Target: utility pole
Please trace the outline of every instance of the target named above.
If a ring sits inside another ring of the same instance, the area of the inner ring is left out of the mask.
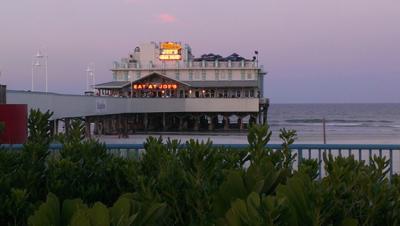
[[[326,121],[324,117],[322,123],[323,121],[323,143],[326,144]]]

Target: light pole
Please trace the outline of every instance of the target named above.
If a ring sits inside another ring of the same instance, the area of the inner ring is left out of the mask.
[[[33,85],[34,69],[35,65],[37,67],[41,67],[41,63],[39,62],[43,61],[44,62],[45,72],[45,91],[47,94],[48,90],[48,56],[46,52],[46,54],[42,54],[42,51],[39,49],[37,53],[34,57],[32,69],[32,92],[34,87]],[[36,58],[36,63],[35,61]]]
[[[87,67],[86,72],[87,79],[86,81],[86,85],[87,87],[86,86],[87,91],[92,91],[94,95],[95,83],[95,67],[94,63],[90,63]],[[92,79],[92,88],[90,88],[90,79]]]
[[[39,67],[41,66],[39,60],[35,60],[35,57],[33,57],[32,62],[32,66],[31,81],[31,90],[33,93],[34,89],[34,71],[35,67]]]

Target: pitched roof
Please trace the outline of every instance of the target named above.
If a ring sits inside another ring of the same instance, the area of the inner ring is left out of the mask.
[[[149,77],[154,76],[158,76],[166,79],[171,80],[184,85],[189,86],[191,85],[189,83],[174,79],[175,78],[168,77],[162,74],[156,72],[152,72],[154,73],[151,73],[141,78],[134,81],[133,82],[133,83],[137,83],[136,82],[144,80]]]
[[[95,85],[95,88],[122,88],[131,84],[130,83],[129,81],[113,81],[111,82],[110,82],[98,84]]]

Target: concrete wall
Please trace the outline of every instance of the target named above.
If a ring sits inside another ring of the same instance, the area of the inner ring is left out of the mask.
[[[78,117],[94,115],[102,115],[126,113],[150,113],[173,112],[258,112],[259,108],[259,98],[166,98],[126,98],[104,97],[73,95],[65,95],[61,94],[36,92],[14,91],[7,91],[7,102],[10,104],[28,104],[28,108],[40,109],[42,111],[50,110],[54,112],[53,118]]]

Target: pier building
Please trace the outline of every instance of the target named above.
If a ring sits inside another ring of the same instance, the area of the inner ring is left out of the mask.
[[[245,129],[248,124],[265,122],[268,106],[268,99],[263,97],[263,80],[265,73],[258,63],[258,52],[250,60],[235,53],[224,57],[220,55],[211,53],[195,57],[190,46],[175,42],[163,42],[159,43],[149,42],[138,46],[124,58],[113,63],[112,73],[113,77],[112,81],[95,85],[95,96],[109,96],[122,98],[141,99],[146,105],[152,103],[152,99],[157,99],[158,104],[154,108],[158,109],[157,112],[133,112],[126,114],[129,131],[177,131],[192,130],[197,131],[201,130],[205,131],[239,129]],[[96,117],[104,124],[105,117]],[[172,101],[175,106],[170,106]],[[144,107],[139,105],[135,108]]]
[[[143,132],[176,131],[236,131],[245,130],[249,124],[266,122],[269,99],[263,97],[263,81],[266,73],[258,63],[258,57],[257,52],[248,59],[235,53],[226,56],[210,53],[195,57],[189,45],[183,45],[177,42],[165,42],[157,43],[153,42],[140,45],[135,48],[124,58],[113,63],[111,70],[112,77],[111,81],[94,85],[91,90],[84,95],[77,95],[24,91],[7,90],[7,102],[15,104],[27,104],[29,109],[35,108],[44,111],[50,110],[54,113],[52,117],[55,132],[68,132],[69,124],[71,119],[81,119],[85,121],[88,134],[125,135]]]

